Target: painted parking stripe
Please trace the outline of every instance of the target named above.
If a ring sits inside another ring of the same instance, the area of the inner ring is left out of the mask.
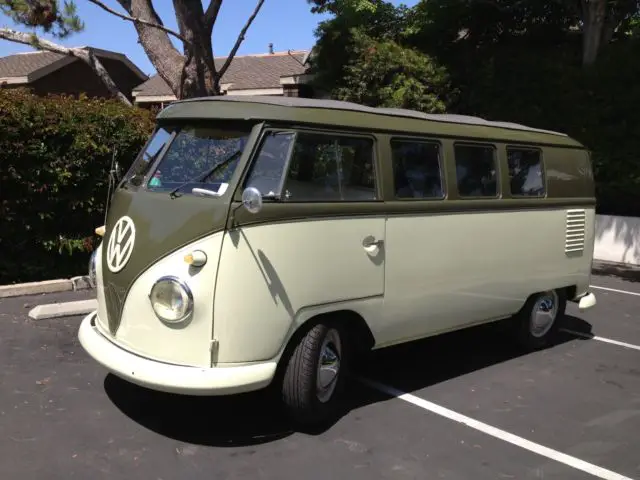
[[[640,351],[640,346],[616,340],[598,336],[591,334],[575,331],[570,329],[562,328],[561,330],[567,333],[592,340],[596,340],[602,342],[611,344],[631,349]]]
[[[587,473],[596,477],[607,480],[632,480],[632,479],[612,471],[587,462],[528,440],[466,416],[408,393],[401,391],[390,386],[367,379],[361,378],[361,382],[370,387],[393,397],[403,400],[426,410],[467,426],[499,439]]]
[[[623,290],[616,289],[598,286],[592,285],[589,286],[592,288],[608,291],[625,294],[635,296],[639,296],[640,298],[640,293]]]

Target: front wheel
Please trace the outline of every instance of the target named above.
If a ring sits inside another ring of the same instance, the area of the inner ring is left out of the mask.
[[[551,290],[532,295],[527,301],[521,310],[515,317],[515,325],[517,339],[522,346],[527,349],[534,350],[544,348],[550,345],[554,340],[558,333],[560,326],[560,322],[565,313],[566,305],[566,296],[564,290]]]
[[[342,329],[332,322],[314,324],[298,342],[289,358],[284,374],[282,385],[282,396],[284,403],[290,414],[295,421],[304,425],[319,424],[331,419],[336,414],[340,405],[345,376],[347,346],[347,337]]]

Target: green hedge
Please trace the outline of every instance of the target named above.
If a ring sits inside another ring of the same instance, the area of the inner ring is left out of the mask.
[[[114,150],[121,169],[127,169],[153,128],[153,116],[146,110],[128,107],[114,100],[92,99],[59,96],[39,97],[21,89],[0,88],[0,284],[41,280],[86,274],[88,256],[98,241],[93,229],[103,223],[108,187],[108,175]]]

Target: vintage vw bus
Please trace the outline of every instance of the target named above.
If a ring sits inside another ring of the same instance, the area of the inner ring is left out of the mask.
[[[278,97],[224,97],[177,101],[159,113],[155,132],[116,188],[110,203],[102,242],[90,261],[96,284],[99,307],[82,321],[78,336],[84,349],[109,371],[136,384],[163,391],[197,395],[225,395],[272,386],[280,390],[285,405],[300,422],[325,420],[337,404],[349,361],[367,351],[504,318],[514,326],[515,339],[534,349],[546,345],[556,332],[567,301],[577,302],[582,310],[596,304],[589,287],[594,237],[594,185],[589,154],[581,144],[563,134],[465,116],[429,115],[406,110],[376,109],[342,102]]]

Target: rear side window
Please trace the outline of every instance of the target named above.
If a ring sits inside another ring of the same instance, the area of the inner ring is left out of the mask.
[[[498,193],[497,186],[497,164],[494,146],[488,145],[469,145],[457,144],[455,147],[455,154],[456,174],[458,190],[461,197],[496,197]]]
[[[411,198],[430,199],[444,197],[444,190],[442,180],[440,160],[440,145],[436,143],[405,140],[393,140],[391,143],[395,190],[395,197],[403,199]]]
[[[538,149],[516,148],[508,147],[507,154],[509,173],[510,189],[512,196],[526,196],[541,197],[545,195],[545,187],[544,172],[541,153]]]

